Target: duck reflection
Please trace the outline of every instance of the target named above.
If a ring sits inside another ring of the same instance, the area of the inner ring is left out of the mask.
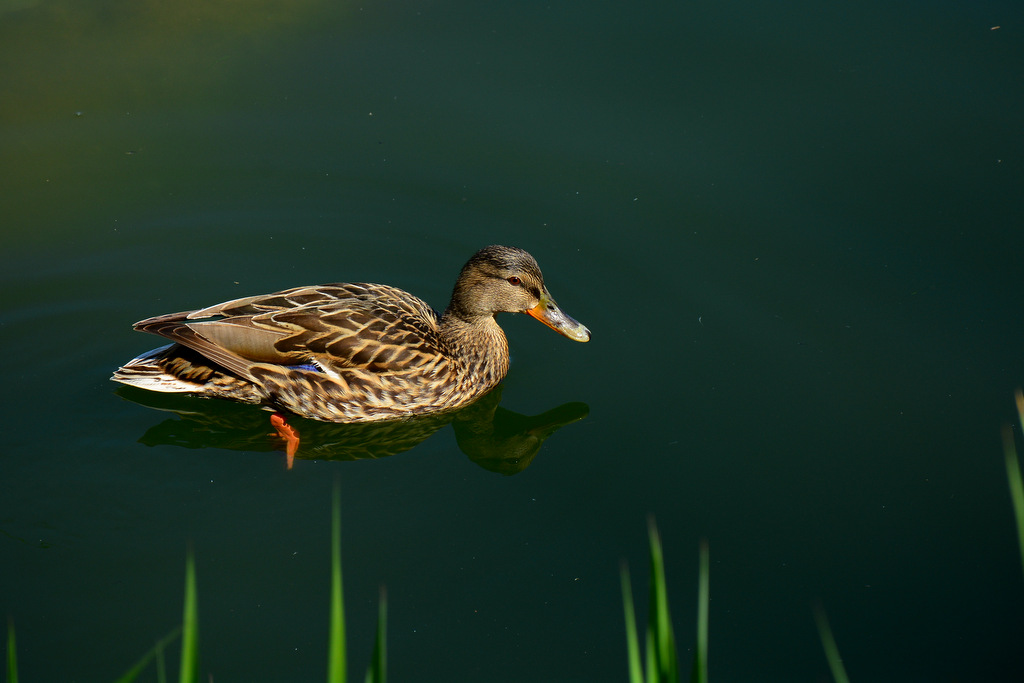
[[[288,422],[302,437],[294,458],[313,460],[357,460],[387,457],[409,450],[449,424],[453,427],[459,449],[481,468],[505,475],[514,475],[529,466],[547,439],[562,427],[585,418],[590,410],[585,403],[568,403],[534,416],[526,416],[500,407],[501,390],[499,386],[472,404],[460,410],[387,422],[344,424],[329,423],[288,416]],[[148,446],[173,445],[192,449],[210,447],[232,450],[263,451],[283,450],[282,440],[272,432],[267,412],[256,406],[152,392],[125,386],[115,392],[126,400],[178,415],[149,428],[138,441]]]

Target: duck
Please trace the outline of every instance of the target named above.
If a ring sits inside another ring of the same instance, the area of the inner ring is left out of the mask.
[[[460,270],[447,308],[440,314],[420,298],[393,286],[368,283],[340,283],[296,287],[262,295],[236,299],[200,309],[151,317],[133,324],[134,329],[163,337],[172,343],[141,354],[117,369],[111,380],[150,391],[180,393],[259,404],[276,413],[271,421],[282,437],[289,439],[284,413],[324,422],[353,423],[400,419],[458,409],[483,396],[499,384],[509,370],[509,345],[495,317],[498,312],[525,313],[572,341],[587,342],[592,338],[589,329],[562,311],[549,292],[536,259],[523,249],[493,244],[477,251]]]

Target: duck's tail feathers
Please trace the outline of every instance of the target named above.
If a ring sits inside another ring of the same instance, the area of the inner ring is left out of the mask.
[[[116,370],[112,375],[111,380],[144,389],[167,393],[203,393],[204,384],[172,375],[166,371],[164,362],[170,350],[178,344],[169,344],[141,354]]]

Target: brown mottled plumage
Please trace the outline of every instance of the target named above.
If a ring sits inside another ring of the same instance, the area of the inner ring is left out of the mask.
[[[238,299],[199,310],[154,317],[135,324],[135,329],[157,334],[176,342],[135,358],[114,373],[112,380],[156,391],[188,393],[264,404],[309,418],[333,422],[358,422],[391,419],[456,408],[473,400],[494,387],[508,371],[507,339],[493,316],[499,312],[526,312],[572,340],[589,341],[590,330],[561,312],[546,289],[540,269],[530,253],[512,247],[490,246],[478,251],[461,270],[447,310],[440,316],[419,298],[391,286],[361,283],[346,283],[294,288],[266,295]]]

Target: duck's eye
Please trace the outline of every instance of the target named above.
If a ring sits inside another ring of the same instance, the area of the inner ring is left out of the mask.
[[[507,278],[507,282],[514,286],[520,286],[521,284],[521,279],[516,276],[512,276]]]

